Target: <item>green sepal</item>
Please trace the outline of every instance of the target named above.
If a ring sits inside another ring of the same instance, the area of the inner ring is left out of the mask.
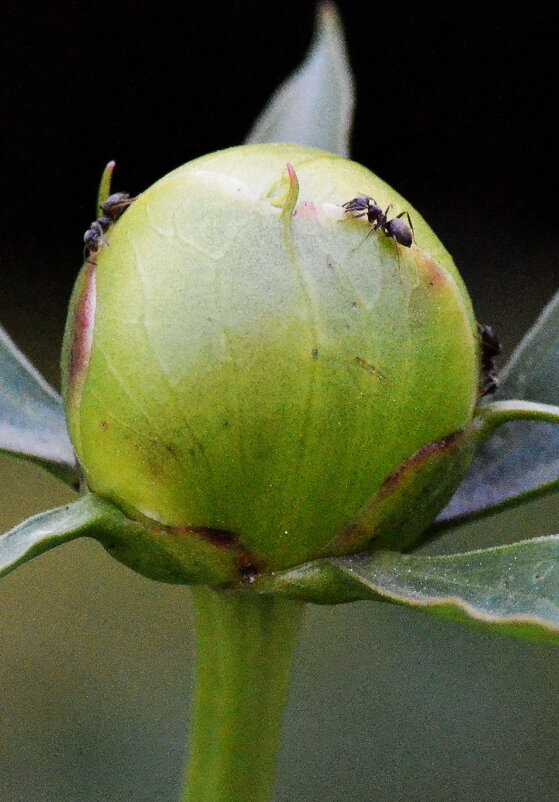
[[[96,217],[101,216],[101,204],[105,202],[111,193],[111,188],[112,176],[116,162],[111,160],[105,167],[102,174],[98,190],[97,198]]]
[[[464,474],[475,455],[486,440],[505,423],[525,421],[559,423],[559,407],[516,400],[494,402],[478,409],[470,426],[422,448],[405,461],[384,483],[354,524],[344,531],[324,549],[323,556],[360,553],[371,548],[405,551],[435,537],[450,524],[438,521],[432,524],[434,515],[449,501],[456,487],[456,477]]]
[[[382,550],[340,558],[321,559],[292,569],[256,579],[250,586],[249,591],[321,604],[335,604],[366,600],[384,601],[409,607],[437,617],[520,639],[559,645],[559,534],[520,542],[515,544],[447,556],[421,557]]]
[[[551,404],[512,399],[495,401],[478,408],[477,417],[479,424],[479,447],[468,473],[455,494],[432,526],[430,532],[456,527],[466,522],[493,515],[505,509],[515,507],[557,490],[559,486],[557,463],[559,455],[559,407]]]
[[[90,494],[73,503],[38,514],[26,520],[4,534],[0,536],[0,576],[8,573],[24,563],[55,547],[83,536],[93,536],[111,520],[111,506]]]
[[[452,526],[469,519],[482,517],[512,506],[517,506],[540,496],[557,490],[559,486],[559,426],[548,425],[557,421],[506,425],[487,441],[476,456],[469,473],[439,520],[440,525]],[[559,403],[559,291],[544,309],[536,322],[517,347],[501,375],[501,381],[494,398],[500,403],[508,403],[506,399],[513,398],[550,405]]]
[[[353,118],[354,96],[353,78],[349,62],[341,21],[337,10],[333,3],[323,3],[318,10],[314,38],[304,62],[275,92],[246,139],[246,144],[287,142],[316,147],[344,157],[349,156],[349,139]]]
[[[242,560],[232,544],[211,542],[207,532],[195,532],[191,530],[172,530],[154,525],[148,526],[127,518],[117,507],[93,494],[87,494],[75,502],[37,515],[25,521],[0,537],[0,576],[8,573],[29,560],[57,546],[80,537],[89,537],[98,540],[113,557],[144,576],[161,582],[184,584],[221,584],[238,580],[242,572]]]
[[[456,477],[463,475],[471,461],[482,436],[483,422],[476,417],[470,426],[421,448],[407,460],[384,482],[367,507],[353,524],[345,530],[324,549],[323,554],[350,554],[366,551],[373,547],[401,551],[406,550],[425,538],[424,534],[431,523],[435,514],[448,502],[456,488]]]

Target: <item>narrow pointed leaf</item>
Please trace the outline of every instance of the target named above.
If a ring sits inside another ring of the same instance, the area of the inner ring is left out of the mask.
[[[437,522],[441,526],[453,525],[465,519],[491,514],[507,506],[513,506],[559,488],[559,425],[526,421],[508,423],[500,427],[483,445],[477,455],[467,476]],[[502,374],[501,383],[495,395],[496,399],[517,398],[548,404],[559,404],[559,293],[557,293],[517,347]]]
[[[78,480],[78,473],[73,449],[68,436],[61,398],[42,377],[18,349],[0,326],[0,451],[36,462],[71,486],[75,486]]]
[[[349,137],[352,124],[354,100],[353,80],[341,23],[336,7],[331,3],[324,3],[319,9],[314,39],[304,62],[276,91],[246,139],[247,143],[289,142],[317,147],[344,157],[349,156]]]
[[[379,600],[407,606],[437,617],[527,640],[559,644],[559,534],[500,547],[441,557],[422,557],[387,551],[379,551],[340,558],[324,559],[256,580],[250,589],[265,594],[277,594],[321,604],[345,603],[360,600]]]

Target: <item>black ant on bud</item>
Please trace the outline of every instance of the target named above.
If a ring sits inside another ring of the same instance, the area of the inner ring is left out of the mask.
[[[100,209],[105,219],[109,219],[112,224],[118,219],[128,206],[132,204],[136,198],[131,198],[127,192],[112,193],[105,201],[100,204]]]
[[[125,192],[111,194],[99,207],[103,215],[92,223],[84,235],[84,251],[83,258],[97,253],[102,242],[109,246],[109,243],[105,235],[110,227],[122,214],[125,210],[136,198],[131,198],[129,194]]]
[[[365,239],[373,232],[379,230],[388,238],[394,239],[396,243],[405,247],[411,247],[414,239],[413,225],[408,211],[402,212],[395,217],[389,220],[388,216],[392,203],[383,211],[376,201],[369,196],[363,195],[354,198],[343,205],[344,211],[353,218],[358,218],[366,216],[371,227]],[[402,218],[407,215],[407,223]]]
[[[105,236],[105,233],[109,226],[105,224],[106,218],[99,218],[99,220],[92,222],[84,235],[84,248],[83,255],[84,261],[87,255],[91,256],[97,252],[103,240],[108,245],[108,241]]]
[[[478,332],[481,343],[481,368],[484,379],[484,383],[479,392],[479,398],[495,392],[499,383],[497,371],[494,362],[495,357],[501,353],[502,346],[492,328],[478,323]]]

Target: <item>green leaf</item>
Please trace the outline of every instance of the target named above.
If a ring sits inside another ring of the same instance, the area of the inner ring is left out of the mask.
[[[331,604],[367,600],[378,600],[407,606],[434,616],[526,640],[559,644],[559,534],[499,547],[448,556],[424,557],[379,551],[339,558],[324,559],[255,580],[249,589],[264,594],[275,594],[321,604]]]
[[[148,524],[129,519],[119,508],[91,493],[68,505],[51,510],[32,517],[0,537],[0,576],[48,550],[79,537],[88,537],[98,540],[112,557],[144,576],[162,582],[181,584],[205,584],[225,585],[237,581],[240,576],[236,550],[206,537],[207,530],[173,529],[152,522]]]
[[[302,64],[276,91],[246,139],[247,144],[260,143],[287,142],[317,147],[344,157],[349,156],[349,137],[352,124],[354,101],[353,79],[349,63],[341,22],[336,7],[331,3],[325,3],[319,7],[314,38],[306,58]]]
[[[95,536],[109,528],[114,527],[115,518],[123,517],[113,506],[92,495],[87,495],[68,505],[39,514],[28,519],[0,537],[0,576],[8,573],[29,560],[57,546],[83,536]]]
[[[37,463],[74,488],[79,480],[73,448],[68,436],[61,398],[50,386],[17,348],[4,330],[0,326],[0,450]]]
[[[510,422],[501,427],[480,449],[466,478],[437,521],[440,526],[452,526],[464,520],[494,513],[505,507],[518,505],[535,497],[556,490],[559,486],[559,426],[547,423],[527,422]],[[558,292],[544,310],[535,324],[517,347],[502,374],[501,383],[495,395],[496,399],[516,398],[530,400],[545,404],[559,404],[559,294]]]

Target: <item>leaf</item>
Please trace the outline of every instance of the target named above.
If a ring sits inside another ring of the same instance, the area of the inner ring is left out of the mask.
[[[559,534],[500,547],[441,557],[421,557],[380,550],[341,558],[323,559],[270,575],[262,575],[249,584],[246,579],[234,589],[266,595],[277,595],[322,604],[334,604],[365,600],[376,600],[400,604],[449,620],[528,640],[559,644]],[[116,507],[91,493],[71,504],[34,516],[0,537],[0,576],[48,550],[82,536],[96,538],[115,557],[144,575],[161,581],[206,584],[211,577],[219,583],[230,583],[236,573],[227,560],[215,573],[221,550],[215,545],[204,543],[197,533],[184,530],[173,533],[164,528],[149,528],[129,519]]]
[[[559,426],[547,423],[525,422],[512,422],[504,425],[484,443],[477,455],[468,474],[452,499],[437,520],[437,526],[442,527],[454,525],[464,520],[494,513],[505,507],[518,505],[540,495],[556,490],[559,486]],[[530,400],[548,404],[559,404],[559,293],[557,293],[515,350],[508,364],[502,373],[502,381],[495,395],[497,399],[513,398]]]
[[[378,551],[341,558],[327,558],[255,580],[249,589],[264,594],[275,594],[321,604],[332,604],[366,600],[377,600],[399,604],[448,620],[527,640],[559,644],[559,534],[498,547],[447,556],[423,557],[387,551]]]
[[[83,536],[94,536],[109,526],[118,513],[113,506],[90,494],[68,505],[39,514],[28,519],[0,537],[0,576],[8,573],[29,560],[57,546]]]
[[[241,575],[239,552],[229,545],[217,542],[208,537],[208,529],[197,530],[186,528],[174,529],[152,522],[148,524],[129,519],[117,506],[89,492],[71,504],[45,512],[28,519],[0,537],[0,576],[8,573],[29,560],[57,546],[80,537],[88,537],[98,540],[113,558],[144,576],[157,581],[179,584],[206,584],[225,585],[237,581]]]
[[[61,398],[50,386],[18,349],[4,330],[0,326],[0,450],[37,463],[74,488],[79,479],[73,448],[68,436]]]
[[[349,156],[349,137],[352,125],[354,101],[353,79],[349,63],[341,22],[335,5],[327,2],[319,7],[313,42],[303,63],[275,92],[245,141],[249,144],[257,143],[286,142],[314,146],[344,157]]]

